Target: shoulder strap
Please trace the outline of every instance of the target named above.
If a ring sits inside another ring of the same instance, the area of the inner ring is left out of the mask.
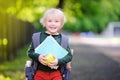
[[[40,38],[41,32],[37,32],[39,33],[34,33],[32,37],[34,49],[35,48],[40,44]],[[61,46],[66,49],[67,49],[68,43],[68,37],[66,35],[62,34],[61,35]]]
[[[62,34],[61,35],[61,46],[66,49],[67,49],[68,43],[68,37],[66,35]]]
[[[32,37],[33,45],[35,49],[40,43],[40,36],[41,32],[36,32],[38,33],[34,33]]]

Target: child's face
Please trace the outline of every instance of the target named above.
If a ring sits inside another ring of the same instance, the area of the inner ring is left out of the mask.
[[[55,15],[53,14],[49,16],[47,16],[47,18],[45,20],[45,25],[46,29],[49,34],[57,34],[60,30],[62,27],[62,23],[63,17],[59,15]]]

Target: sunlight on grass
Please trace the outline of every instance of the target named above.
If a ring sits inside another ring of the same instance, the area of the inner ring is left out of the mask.
[[[11,78],[9,77],[5,77],[4,75],[0,74],[0,80],[11,80]]]

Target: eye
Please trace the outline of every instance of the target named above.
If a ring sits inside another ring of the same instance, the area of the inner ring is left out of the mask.
[[[52,22],[52,20],[48,20],[48,22]]]
[[[57,19],[55,22],[59,22]]]

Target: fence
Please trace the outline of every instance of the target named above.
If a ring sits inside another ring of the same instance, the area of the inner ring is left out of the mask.
[[[15,54],[17,50],[21,48],[21,47],[25,45],[31,40],[31,36],[34,30],[35,30],[31,24],[26,22],[21,21],[14,17],[10,15],[0,13],[1,20],[0,21],[0,61],[8,60],[13,59]]]

